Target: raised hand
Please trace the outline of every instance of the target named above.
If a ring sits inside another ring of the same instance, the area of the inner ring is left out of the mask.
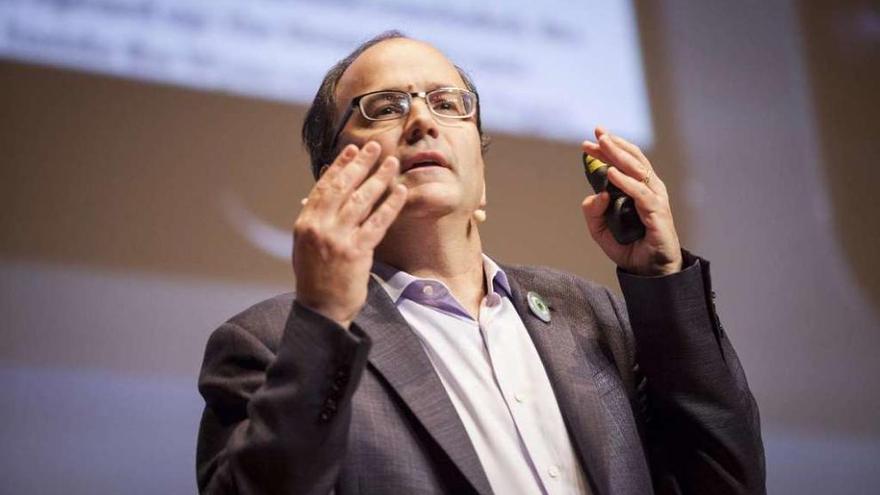
[[[609,203],[608,192],[588,196],[581,205],[590,234],[607,256],[621,268],[632,273],[649,276],[670,274],[681,270],[682,261],[680,245],[674,225],[666,187],[654,171],[650,163],[638,147],[597,127],[595,133],[597,142],[585,141],[582,146],[585,152],[609,165],[608,179],[625,193],[633,198],[639,216],[646,228],[646,235],[632,244],[624,245],[617,243],[607,225],[603,214]]]
[[[313,187],[294,225],[293,267],[296,278],[296,298],[299,303],[333,320],[347,328],[366,302],[367,288],[374,250],[405,204],[407,193],[406,187],[395,183],[400,164],[396,157],[388,157],[376,166],[382,148],[375,142],[369,142],[360,149],[353,145],[346,146]]]

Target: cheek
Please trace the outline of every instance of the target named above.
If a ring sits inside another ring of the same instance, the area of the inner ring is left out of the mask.
[[[479,159],[481,162],[482,156],[481,140],[475,125],[467,125],[469,126],[456,129],[449,139],[454,151],[458,158],[469,163],[476,163]]]
[[[478,133],[475,131],[469,138],[466,147],[467,151],[468,149],[467,160],[474,165],[473,166],[475,172],[479,174],[482,179],[485,171],[485,165],[482,152],[481,141]]]
[[[482,140],[479,133],[474,125],[473,129],[469,136],[470,136],[470,144],[476,156],[480,157],[481,162],[482,160]]]
[[[392,126],[364,129],[360,129],[349,132],[345,137],[344,144],[353,144],[360,148],[370,141],[376,141],[382,148],[381,158],[383,159],[387,156],[395,154],[399,137],[399,132]]]
[[[485,165],[481,154],[479,153],[472,158],[472,164],[470,176],[468,182],[470,191],[474,197],[478,196],[482,197],[485,186]]]

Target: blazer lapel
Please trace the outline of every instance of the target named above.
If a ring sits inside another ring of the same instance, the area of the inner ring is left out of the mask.
[[[521,287],[515,277],[516,270],[504,267],[509,277],[514,305],[529,333],[541,358],[551,382],[562,414],[592,488],[594,495],[611,493],[609,460],[619,456],[621,452],[614,452],[615,445],[608,430],[615,426],[615,420],[604,406],[589,365],[587,355],[574,338],[570,320],[558,311],[561,302],[540,294],[551,309],[551,321],[547,324],[530,311],[526,295],[530,287]]]
[[[355,320],[355,324],[371,337],[373,343],[368,360],[394,389],[433,438],[478,492],[482,494],[492,494],[491,487],[470,439],[427,355],[424,351],[418,339],[386,293],[376,281],[370,279],[367,303]]]

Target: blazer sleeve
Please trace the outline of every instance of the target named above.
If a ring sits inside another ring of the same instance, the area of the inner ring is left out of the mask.
[[[634,341],[637,366],[644,378],[639,400],[646,406],[642,424],[655,489],[661,494],[765,494],[765,464],[758,409],[737,356],[716,314],[708,262],[684,251],[686,268],[677,274],[661,277],[641,277],[617,271],[626,304],[625,312],[616,307],[625,327],[627,314]]]
[[[219,327],[208,339],[198,387],[206,403],[200,426],[197,453],[197,475],[200,494],[326,494],[333,490],[344,457],[351,414],[351,399],[365,367],[370,340],[354,325],[348,330],[291,300],[284,308],[257,305]]]

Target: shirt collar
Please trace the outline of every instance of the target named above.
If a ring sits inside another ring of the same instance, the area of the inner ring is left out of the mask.
[[[512,294],[508,278],[505,272],[490,258],[484,254],[482,254],[484,270],[487,282],[487,287],[491,286],[494,292],[499,293],[500,296],[512,297]],[[491,280],[492,284],[488,284]]]
[[[431,279],[421,279],[403,271],[379,261],[374,261],[371,271],[373,278],[377,281],[396,304],[403,295],[409,285],[415,282],[432,281],[442,285],[441,282]],[[483,262],[484,273],[488,287],[492,287],[492,291],[503,297],[510,297],[512,293],[507,275],[494,261],[485,254],[481,254]]]

